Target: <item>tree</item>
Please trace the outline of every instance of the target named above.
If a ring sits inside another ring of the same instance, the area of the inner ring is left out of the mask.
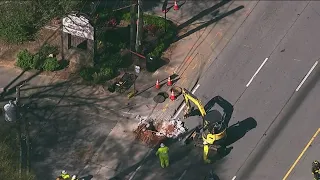
[[[37,0],[33,0],[29,1],[5,1],[0,3],[0,17],[1,15],[0,24],[0,38],[8,42],[13,43],[21,43],[28,40],[32,40],[39,29],[46,23],[50,20],[55,17],[61,17],[70,12],[80,10],[84,7],[85,3],[89,3],[85,0],[74,1],[70,0],[45,0],[41,1]]]
[[[0,122],[0,175],[1,179],[12,180],[34,180],[34,176],[31,174],[27,175],[23,174],[20,179],[19,168],[19,148],[18,141],[14,128],[10,127],[12,125],[8,124],[8,122],[4,123],[4,121]],[[0,119],[2,120],[4,119],[1,117]]]

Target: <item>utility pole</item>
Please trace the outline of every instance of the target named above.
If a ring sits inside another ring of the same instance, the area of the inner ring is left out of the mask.
[[[19,149],[19,162],[20,160],[19,167],[19,171],[20,179],[22,175],[23,161],[23,148],[21,127],[21,123],[19,107],[20,99],[20,86],[17,86],[16,89],[16,99],[15,103],[16,107],[16,111],[17,127],[17,134],[20,148]]]
[[[29,143],[29,139],[28,134],[24,140],[22,130],[26,131],[24,134],[27,134],[27,124],[23,121],[23,115],[20,115],[20,88],[25,85],[25,81],[23,84],[16,86],[16,97],[15,101],[11,100],[10,99],[9,103],[4,106],[5,117],[5,121],[11,123],[15,123],[12,125],[16,128],[17,132],[17,137],[18,141],[17,143],[19,147],[19,176],[21,180],[23,170],[25,167],[25,165],[29,163],[27,159],[27,163],[25,163],[26,161],[26,157],[30,156],[29,155],[29,150],[26,151],[27,154],[24,154],[24,148],[25,146],[29,147],[30,146],[26,144]],[[24,129],[22,129],[22,124],[24,127]]]
[[[135,47],[135,38],[136,32],[135,34],[136,28],[136,5],[135,7],[136,3],[136,0],[131,0],[130,17],[131,17],[130,22],[130,50],[133,51],[134,51]]]
[[[136,38],[136,48],[135,46],[136,52],[141,53],[142,38],[143,34],[143,9],[142,9],[143,7],[142,0],[138,0],[138,21],[137,25],[138,23]]]

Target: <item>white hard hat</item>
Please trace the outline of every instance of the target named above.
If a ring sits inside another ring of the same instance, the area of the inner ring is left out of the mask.
[[[71,180],[74,180],[78,177],[76,175],[73,175]]]
[[[63,171],[60,173],[65,174],[67,173],[66,170],[61,170]]]
[[[165,146],[162,142],[160,145],[160,147],[164,147]]]

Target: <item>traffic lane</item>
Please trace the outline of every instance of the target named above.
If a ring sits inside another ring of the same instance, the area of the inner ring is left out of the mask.
[[[201,170],[200,166],[203,165],[201,158],[202,157],[200,153],[202,152],[201,148],[194,148],[192,145],[186,146],[178,142],[171,145],[169,145],[169,150],[170,164],[168,168],[162,169],[160,166],[160,162],[158,158],[153,151],[143,164],[130,180],[164,180],[162,179],[169,180],[176,180],[182,177],[186,177],[183,175],[186,170],[198,168],[196,169]],[[205,177],[199,174],[198,178]]]
[[[199,87],[199,94],[201,94],[201,88],[202,86],[202,89],[214,89],[205,85],[204,87],[202,82],[200,89]],[[228,79],[226,80],[221,80],[227,82],[228,82],[229,87],[227,88],[223,87],[220,89],[230,89],[230,85],[234,85],[234,83],[229,81]],[[233,65],[234,69],[230,70],[231,71],[227,73],[232,73],[233,70],[237,70],[237,69],[239,65]],[[206,81],[211,83],[210,84],[210,85],[215,84],[219,84],[219,88],[220,88],[220,84],[222,84],[221,82],[217,81],[216,82],[218,83],[212,83],[212,81]],[[219,72],[209,69],[212,71],[217,74],[222,73],[227,70],[223,70]],[[238,167],[235,163],[232,163],[235,168]],[[253,69],[252,68],[252,72],[251,76],[253,74],[255,70]],[[226,174],[232,174],[232,170],[231,173],[229,172],[224,174]],[[290,20],[285,20],[285,22],[288,22]],[[229,92],[228,95],[232,94],[234,94]],[[258,64],[255,66],[257,67],[260,65]],[[245,83],[241,84],[244,86],[245,86]],[[282,23],[278,25],[283,25],[283,23]],[[231,98],[225,98],[228,100]],[[228,55],[228,53],[224,54],[227,55]],[[233,88],[236,89],[240,89],[238,88]],[[246,149],[243,151],[246,152]],[[291,11],[285,10],[289,12]],[[284,11],[280,11],[278,12],[282,12]],[[243,53],[239,53],[240,55]],[[241,92],[237,95],[241,94]],[[290,26],[290,23],[289,25],[286,26]],[[243,155],[239,155],[242,156],[243,158]],[[246,59],[246,57],[243,58]],[[198,93],[198,92],[196,93],[197,95]],[[238,156],[238,155],[239,154],[235,155]],[[237,157],[234,158],[237,159]],[[228,169],[230,169],[229,166]],[[278,13],[277,16],[279,15]],[[249,65],[251,64],[250,62]],[[235,99],[238,97],[234,98]],[[301,7],[300,9],[302,9]],[[291,16],[290,18],[292,18]],[[284,32],[283,34],[285,34]],[[232,63],[231,61],[230,63]],[[249,75],[248,77],[250,77]],[[264,87],[263,89],[265,89]],[[215,88],[214,90],[216,90]],[[211,97],[213,97],[212,95]],[[209,100],[208,98],[207,100]],[[249,78],[248,79],[249,81]]]
[[[251,149],[248,149],[250,147],[249,142],[255,142],[260,139],[268,126],[274,119],[277,114],[286,103],[302,80],[305,75],[313,65],[318,55],[314,48],[310,53],[309,46],[305,46],[306,42],[310,45],[316,45],[319,39],[314,30],[315,22],[311,20],[307,21],[313,16],[315,4],[307,7],[305,11],[300,16],[300,18],[286,37],[276,50],[274,54],[270,56],[269,61],[255,79],[255,83],[252,83],[244,94],[235,108],[235,111],[245,112],[245,108],[258,122],[258,127],[252,132],[255,136],[249,136],[243,141],[241,140],[234,144],[241,143],[246,144],[243,149],[251,150],[255,147],[255,143],[252,143]],[[258,159],[253,162],[246,165],[248,170],[245,174],[249,174],[256,165],[262,161]],[[253,106],[246,103],[250,103],[250,101],[244,101],[244,99],[251,99]],[[256,157],[263,156],[260,154],[251,156]],[[234,116],[240,116],[239,113],[235,112]],[[260,86],[263,84],[266,84],[270,86]],[[267,150],[268,146],[261,149]],[[259,88],[255,88],[255,84],[259,86]],[[300,58],[300,61],[296,61],[297,58]],[[285,46],[286,50],[282,51]],[[272,69],[276,66],[276,70]],[[268,143],[272,144],[272,140]]]
[[[256,146],[262,136],[279,112],[299,84],[305,73],[309,70],[310,66],[299,64],[293,64],[287,65],[283,64],[283,61],[275,61],[272,67],[266,67],[261,72],[260,76],[256,76],[256,82],[251,84],[244,94],[242,96],[234,107],[234,112],[229,125],[230,126],[240,121],[239,127],[231,128],[228,134],[230,145],[234,147],[223,163],[216,162],[222,166],[228,166],[227,170],[216,172],[222,177],[228,179],[233,177],[241,166],[243,165],[247,157],[249,157],[251,152]],[[293,73],[294,68],[302,69],[303,73]],[[287,67],[286,71],[278,69],[277,67]],[[286,72],[288,76],[283,76]],[[300,81],[295,81],[295,79],[300,79]],[[258,126],[254,127],[256,122]],[[290,74],[287,70],[291,70]]]
[[[294,94],[286,106],[261,142],[261,144],[238,177],[241,179],[279,179],[283,178],[289,168],[304,147],[308,142],[310,138],[318,128],[318,115],[320,98],[318,94],[320,87],[319,79],[320,75],[319,67],[310,75],[305,83],[299,91]]]
[[[317,133],[315,138],[314,139],[310,139],[311,145],[306,147],[307,148],[305,152],[301,152],[301,156],[302,155],[296,166],[295,166],[293,170],[288,177],[288,180],[294,180],[307,179],[305,178],[311,179],[313,175],[311,173],[311,169],[312,165],[311,165],[314,160],[319,160],[320,143],[319,128],[316,133]]]
[[[247,84],[262,63],[271,53],[276,46],[297,17],[296,14],[302,11],[306,4],[305,2],[294,2],[290,3],[281,1],[277,2],[261,1],[258,4],[242,27],[238,31],[225,49],[217,59],[211,65],[205,75],[200,81],[200,86],[196,94],[203,103],[204,105],[216,95],[220,95],[232,104],[234,104],[245,90]],[[196,121],[193,126],[197,125]]]
[[[220,95],[231,102],[233,104],[245,89],[245,86],[266,57],[269,57],[272,52],[296,19],[298,15],[308,3],[296,1],[292,2],[279,1],[275,2],[267,1],[260,1],[246,21],[231,40],[227,46],[220,55],[211,65],[206,72],[205,76],[200,81],[201,86],[197,93],[203,95],[198,97],[206,104],[214,95]]]
[[[299,84],[305,74],[312,65],[311,60],[299,63],[292,63],[291,55],[287,59],[284,57],[279,61],[280,57],[279,56],[282,50],[280,45],[275,52],[280,52],[270,56],[269,61],[262,69],[247,90],[240,99],[235,108],[234,116],[236,119],[231,119],[231,124],[249,117],[253,117],[258,123],[257,128],[249,132],[251,136],[245,136],[246,138],[239,140],[232,145],[237,148],[236,152],[234,148],[227,158],[232,160],[232,162],[228,163],[229,170],[221,173],[225,177],[232,178],[231,174],[236,172],[248,156],[250,152],[263,134],[274,118],[290,97],[292,93]],[[306,53],[306,47],[301,47],[305,49],[301,51]],[[284,43],[292,45],[291,44],[290,40]],[[303,42],[300,38],[300,42]],[[288,38],[293,39],[295,38]]]

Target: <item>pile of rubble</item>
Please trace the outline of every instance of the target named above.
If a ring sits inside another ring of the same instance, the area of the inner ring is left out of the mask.
[[[168,138],[174,138],[172,139],[178,138],[181,134],[185,133],[187,129],[184,127],[183,122],[178,119],[179,120],[162,121],[143,118],[140,116],[138,116],[139,121],[140,121],[137,129],[135,130],[136,138],[150,146],[151,146],[155,145]]]

